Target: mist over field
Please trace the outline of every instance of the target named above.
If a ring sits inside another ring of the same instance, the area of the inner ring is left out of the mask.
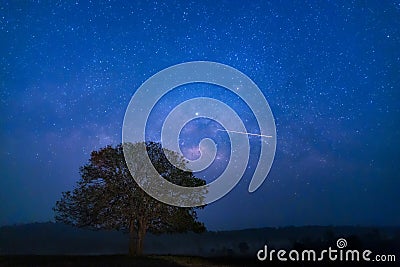
[[[400,227],[369,227],[343,226],[339,227],[327,226],[308,226],[302,227],[266,228],[226,231],[211,231],[200,234],[195,233],[154,235],[150,234],[146,235],[144,250],[144,254],[175,255],[186,255],[206,257],[219,257],[223,256],[255,258],[257,251],[267,245],[271,248],[283,248],[288,249],[304,247],[318,249],[326,249],[330,246],[335,248],[337,238],[346,238],[350,247],[364,248],[379,251],[397,253],[400,246]],[[0,254],[5,255],[17,254],[22,255],[33,254],[38,255],[82,255],[127,254],[128,238],[126,233],[114,231],[94,231],[74,228],[70,226],[50,222],[0,227]]]

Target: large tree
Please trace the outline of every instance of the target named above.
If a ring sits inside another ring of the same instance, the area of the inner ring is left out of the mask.
[[[54,208],[56,221],[73,225],[79,227],[87,227],[93,229],[108,229],[127,230],[130,236],[129,249],[129,255],[142,255],[144,238],[147,231],[154,233],[191,231],[200,232],[205,230],[204,224],[197,220],[196,208],[184,208],[167,205],[151,197],[138,186],[128,169],[124,156],[122,144],[115,147],[109,146],[92,152],[89,162],[80,168],[81,178],[72,191],[63,192],[62,197],[56,204]],[[191,187],[204,185],[205,181],[194,177],[192,173],[177,168],[168,161],[165,154],[169,153],[169,158],[175,158],[179,164],[185,165],[185,161],[174,152],[166,149],[162,149],[160,144],[152,142],[132,144],[124,144],[124,149],[128,149],[138,169],[133,175],[146,175],[145,166],[141,165],[143,155],[139,154],[139,146],[145,145],[150,159],[157,170],[165,179],[178,185]]]

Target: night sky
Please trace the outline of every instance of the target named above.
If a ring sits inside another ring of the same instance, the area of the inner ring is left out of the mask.
[[[183,62],[202,60],[227,64],[246,74],[257,84],[267,99],[275,118],[277,133],[277,150],[271,171],[261,187],[251,195],[247,189],[258,160],[261,138],[250,137],[251,155],[246,173],[234,190],[199,213],[200,218],[211,230],[294,225],[400,225],[400,215],[400,6],[400,1],[272,1],[164,1],[130,3],[116,2],[50,2],[1,1],[0,6],[0,134],[1,140],[0,225],[53,220],[52,208],[62,191],[71,190],[79,177],[79,167],[86,163],[92,150],[120,143],[124,114],[132,95],[143,82],[162,69]],[[232,93],[222,88],[206,84],[195,84],[177,88],[158,102],[148,122],[148,140],[159,141],[161,124],[170,110],[183,101],[200,96],[215,98],[231,106],[240,116],[249,132],[258,133],[259,129],[250,109]],[[186,125],[180,136],[182,149],[187,157],[193,159],[199,156],[198,143],[204,137],[214,138],[219,148],[217,158],[210,168],[197,175],[210,182],[223,170],[230,155],[230,144],[226,132],[217,131],[221,126],[208,119],[197,119]]]

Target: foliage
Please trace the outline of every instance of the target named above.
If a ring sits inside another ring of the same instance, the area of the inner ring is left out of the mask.
[[[92,152],[89,162],[80,169],[81,178],[77,183],[76,187],[71,191],[63,192],[61,200],[57,201],[54,209],[56,221],[65,223],[80,227],[89,227],[95,229],[107,229],[128,230],[131,238],[130,247],[130,254],[138,255],[142,253],[144,236],[147,231],[154,233],[194,231],[199,233],[205,230],[204,224],[198,221],[195,208],[183,208],[167,205],[152,198],[138,186],[128,169],[124,156],[122,144],[115,147],[109,146]],[[124,148],[128,150],[137,167],[132,175],[147,175],[146,168],[139,153],[139,146],[146,145],[148,155],[158,172],[167,180],[180,186],[199,186],[204,185],[205,181],[194,177],[191,172],[183,171],[170,163],[164,153],[170,153],[168,158],[173,158],[183,165],[185,161],[175,152],[162,148],[160,144],[152,142],[146,143],[124,144]]]

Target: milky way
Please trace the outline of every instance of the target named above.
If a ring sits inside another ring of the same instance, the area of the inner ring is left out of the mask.
[[[0,224],[53,220],[52,207],[63,191],[70,190],[79,178],[79,167],[86,163],[94,149],[120,143],[124,112],[133,94],[142,83],[160,70],[179,63],[198,60],[214,61],[232,66],[249,76],[259,87],[268,101],[275,118],[277,133],[277,148],[275,160],[268,178],[255,193],[249,194],[247,189],[258,160],[261,143],[269,138],[250,136],[250,160],[243,178],[230,194],[201,211],[199,215],[210,229],[226,229],[269,226],[320,224],[398,225],[400,221],[399,195],[400,105],[400,4],[387,1],[304,2],[300,5],[294,2],[240,1],[148,1],[127,3],[110,1],[100,2],[38,2],[10,1],[0,4],[0,135],[2,139],[0,191]],[[233,93],[214,85],[194,84],[177,88],[159,101],[150,116],[146,135],[149,140],[160,140],[162,122],[175,106],[193,97],[209,97],[227,103],[240,117],[249,133],[263,136],[249,107]],[[205,137],[213,139],[218,148],[216,161],[198,176],[210,181],[223,171],[231,152],[228,133],[218,123],[205,119],[196,119],[182,129],[179,141],[183,152],[193,159],[199,156],[198,142]],[[247,90],[240,83],[235,90]]]

